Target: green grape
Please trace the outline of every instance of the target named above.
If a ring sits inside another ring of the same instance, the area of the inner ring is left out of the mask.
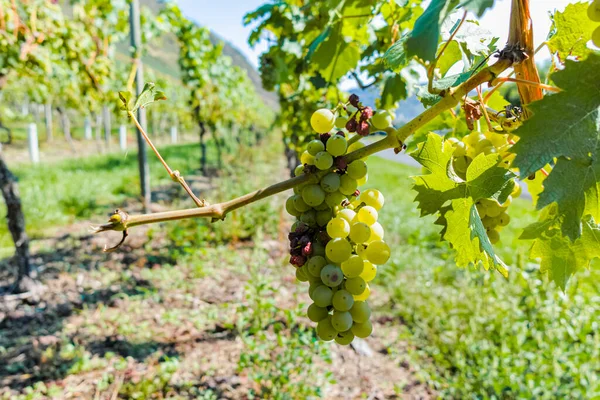
[[[347,175],[342,175],[340,179],[340,186],[339,191],[343,194],[344,194],[348,196],[353,195],[357,189],[358,185],[357,181],[354,179]]]
[[[322,268],[320,277],[324,284],[330,287],[335,287],[340,285],[344,278],[344,274],[339,266],[331,264],[329,264]]]
[[[364,261],[364,265],[363,270],[359,277],[363,278],[365,282],[369,282],[372,281],[375,277],[377,273],[377,268],[375,265],[368,261]]]
[[[326,246],[326,255],[328,259],[335,263],[341,263],[347,260],[351,256],[352,252],[352,247],[346,239],[337,238],[329,241]]]
[[[466,144],[462,142],[458,142],[454,144],[453,158],[454,157],[461,157],[466,156]]]
[[[600,48],[600,26],[593,31],[592,36],[592,42],[596,47]]]
[[[357,180],[363,178],[367,173],[367,164],[362,160],[355,160],[349,164],[346,170],[347,174],[353,179]]]
[[[332,214],[331,210],[327,209],[328,210],[322,210],[317,212],[316,215],[316,221],[317,225],[322,226],[326,226],[331,219],[332,218]]]
[[[312,292],[311,298],[317,306],[322,307],[326,307],[331,305],[332,303],[333,294],[332,289],[325,285],[320,285],[315,288]]]
[[[466,175],[467,170],[472,160],[467,156],[461,156],[453,159],[453,161],[452,165],[454,169],[454,171],[458,173],[463,179]]]
[[[312,255],[315,256],[321,256],[325,257],[326,253],[325,246],[319,242],[318,241],[314,241],[313,243],[312,241],[313,251]]]
[[[384,204],[384,198],[382,194],[378,190],[372,189],[367,189],[361,193],[359,197],[359,201],[366,203],[365,204],[374,208],[378,211],[381,210]]]
[[[314,164],[314,156],[309,153],[308,151],[304,151],[301,155],[300,160],[302,164],[306,164],[310,165]]]
[[[366,252],[367,246],[362,244],[357,244],[356,249],[356,253],[361,259],[366,260]]]
[[[307,146],[307,150],[312,156],[316,156],[319,152],[321,152],[325,150],[325,146],[321,140],[317,139],[310,141]]]
[[[302,282],[306,282],[308,281],[308,277],[306,275],[305,271],[301,268],[296,268],[296,277],[298,281]]]
[[[486,139],[485,135],[475,131],[473,131],[468,135],[463,138],[463,140],[467,146],[474,147],[481,141]]]
[[[355,243],[365,243],[369,238],[371,234],[371,229],[366,223],[362,222],[358,222],[351,225],[349,236],[351,241]]]
[[[357,186],[363,186],[367,183],[368,179],[368,174],[365,175],[365,176],[357,180]]]
[[[334,339],[338,334],[338,333],[334,328],[331,322],[331,318],[324,318],[318,322],[317,327],[317,334],[320,339],[324,341],[330,341]]]
[[[338,332],[343,332],[351,329],[352,325],[353,325],[353,321],[352,317],[350,313],[346,311],[340,311],[334,310],[331,321],[333,328]]]
[[[326,170],[330,168],[333,164],[333,157],[328,152],[322,151],[315,156],[314,165],[320,170]]]
[[[315,289],[319,286],[323,286],[323,283],[319,280],[311,282],[310,282],[308,290],[309,297],[312,299],[313,293]]]
[[[366,286],[364,290],[361,294],[353,296],[356,302],[357,301],[366,301],[369,297],[371,292],[369,284],[366,284]]]
[[[325,202],[329,207],[333,208],[337,206],[340,206],[343,201],[347,200],[346,196],[341,193],[338,191],[335,192],[326,194]]]
[[[335,117],[333,113],[329,110],[323,108],[316,111],[311,115],[310,123],[312,127],[316,132],[321,134],[326,133],[332,130],[334,126],[335,121]]]
[[[356,255],[352,255],[345,261],[341,264],[341,268],[343,272],[346,277],[351,278],[358,277],[363,272],[364,264],[364,260],[360,256]]]
[[[351,293],[347,291],[342,289],[337,291],[334,295],[332,301],[333,306],[336,310],[341,311],[347,311],[351,309],[354,303],[354,299]]]
[[[485,204],[479,203],[477,203],[476,206],[477,210],[479,215],[482,219],[487,216],[486,211],[487,213],[487,208]]]
[[[307,311],[307,315],[310,320],[314,322],[318,322],[325,318],[327,318],[329,314],[327,309],[322,307],[320,307],[313,303],[308,307]]]
[[[301,215],[301,213],[295,208],[294,204],[294,200],[293,196],[292,196],[287,199],[285,204],[285,208],[288,213],[289,214],[295,217],[297,217]]]
[[[349,311],[352,317],[354,322],[359,323],[363,323],[369,320],[371,313],[370,307],[366,301],[354,301],[353,307]]]
[[[359,141],[356,141],[349,146],[347,150],[347,153],[350,153],[365,147],[365,144]]]
[[[331,238],[345,238],[349,235],[350,229],[350,225],[346,220],[342,218],[337,217],[332,219],[328,222],[326,230],[328,234]]]
[[[342,116],[338,116],[335,121],[335,127],[339,129],[344,129],[348,120],[349,119]]]
[[[327,211],[331,212],[331,208],[323,201],[322,203],[314,207],[315,210],[320,211]]]
[[[596,0],[589,5],[589,6],[587,10],[587,14],[589,19],[594,22],[600,22],[600,1]],[[600,47],[596,41],[594,41],[595,45],[598,47]]]
[[[389,260],[390,256],[390,249],[388,245],[384,241],[378,240],[380,241],[374,241],[368,244],[366,251],[367,260],[377,265],[383,265]]]
[[[378,214],[377,210],[373,207],[369,206],[363,206],[357,213],[357,218],[359,222],[362,222],[370,226],[377,222]]]
[[[302,164],[301,164],[297,166],[294,171],[294,176],[299,176],[304,174],[305,172],[305,166]]]
[[[494,147],[492,142],[488,139],[486,138],[480,141],[474,146],[477,153],[482,153],[483,151],[483,149],[490,147]]]
[[[377,222],[370,226],[371,234],[368,240],[368,243],[376,241],[380,241],[383,240],[384,236],[384,230],[380,223]]]
[[[316,211],[311,209],[312,210],[307,211],[300,216],[300,220],[304,223],[309,226],[315,226],[316,224]]]
[[[498,204],[495,200],[483,199],[482,198],[482,203],[484,203],[486,207],[486,215],[490,217],[494,217],[498,216],[504,211],[503,207]]]
[[[482,148],[480,153],[482,153],[485,155],[495,154],[499,152],[498,151],[494,146],[490,146]]]
[[[362,338],[366,338],[372,334],[373,328],[371,323],[368,319],[366,322],[353,324],[351,329],[353,334],[357,337]]]
[[[327,141],[326,145],[326,149],[328,153],[335,157],[345,154],[348,146],[345,138],[337,134],[330,137]]]
[[[301,195],[295,195],[291,197],[295,208],[298,212],[305,212],[309,210],[310,206],[306,204],[307,203],[303,200]]]
[[[337,217],[345,219],[348,223],[352,223],[350,222],[355,218],[356,214],[353,210],[347,208],[338,212],[336,216]]]
[[[495,244],[500,240],[500,236],[498,231],[493,229],[487,231],[487,234],[491,244]]]
[[[494,147],[499,148],[503,147],[503,146],[507,145],[508,141],[508,135],[495,133],[494,134],[490,134],[489,140],[491,141]]]
[[[497,218],[498,218],[498,225],[503,226],[507,226],[510,222],[510,217],[506,212],[502,212]]]
[[[337,192],[340,187],[340,176],[336,173],[329,173],[322,178],[320,182],[320,185],[325,192],[330,193]]]
[[[325,198],[325,193],[320,186],[315,184],[311,184],[306,186],[302,191],[302,198],[306,204],[313,207],[317,206],[323,202]]]
[[[375,128],[379,130],[383,130],[390,127],[392,125],[393,119],[392,115],[387,111],[379,111],[375,113],[371,119],[371,122]]]
[[[348,345],[353,341],[355,336],[352,332],[353,331],[349,330],[345,332],[338,332],[337,336],[335,338],[336,343],[337,343],[341,345]]]
[[[310,258],[309,258],[306,264],[307,268],[309,274],[315,277],[320,277],[321,271],[322,269],[327,263],[324,257],[320,256],[314,256]]]
[[[350,278],[346,280],[345,287],[345,289],[349,292],[354,296],[357,296],[364,292],[366,288],[366,283],[363,278],[357,277],[353,277],[355,278]]]

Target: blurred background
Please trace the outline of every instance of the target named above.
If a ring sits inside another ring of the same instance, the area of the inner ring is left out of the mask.
[[[276,42],[266,34],[252,46],[248,44],[259,23],[244,16],[268,2],[256,0],[158,2],[109,0],[0,0],[0,175],[5,201],[0,201],[0,215],[15,216],[0,225],[0,397],[6,399],[284,398],[372,398],[595,398],[600,396],[600,303],[597,268],[577,274],[564,292],[546,279],[528,256],[529,243],[517,240],[522,229],[537,218],[528,196],[513,200],[512,222],[504,231],[497,250],[511,268],[508,280],[493,272],[455,267],[453,251],[441,241],[433,218],[419,219],[409,178],[419,172],[408,157],[386,153],[369,158],[369,186],[385,194],[386,205],[379,216],[394,254],[372,284],[375,334],[349,348],[318,341],[304,312],[310,300],[289,263],[287,233],[293,220],[284,210],[285,192],[229,214],[224,222],[189,220],[134,228],[122,248],[110,254],[101,250],[120,241],[120,233],[92,236],[88,226],[103,222],[116,207],[131,213],[155,212],[195,206],[183,190],[173,183],[152,153],[140,161],[135,128],[120,109],[117,91],[142,89],[133,77],[141,73],[165,93],[168,99],[145,108],[145,128],[171,167],[181,172],[199,197],[217,203],[287,178],[294,150],[280,118],[281,93],[262,85],[261,58]],[[548,14],[575,1],[531,1],[537,43],[542,43],[553,22]],[[480,22],[501,43],[506,42],[510,0],[500,0]],[[359,71],[358,79],[346,74],[337,82],[340,90],[359,94],[364,103],[375,106],[379,91],[359,86],[369,75]],[[414,91],[396,104],[396,123],[403,123],[424,110]],[[537,60],[541,67],[550,64],[550,53],[543,49]],[[505,99],[514,101],[515,87],[502,89]],[[140,175],[149,184],[140,186]]]

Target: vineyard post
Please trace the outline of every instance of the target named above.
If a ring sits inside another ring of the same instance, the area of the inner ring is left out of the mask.
[[[91,120],[89,116],[86,116],[84,120],[84,136],[85,140],[89,140],[88,141],[92,139],[92,131]]]
[[[170,130],[171,143],[173,144],[177,144],[178,134],[177,126],[175,125],[173,125]]]
[[[124,152],[127,150],[127,128],[123,123],[119,128],[119,140],[120,150]]]
[[[49,143],[53,140],[53,131],[52,110],[52,105],[50,101],[47,101],[44,105],[45,118],[46,138]]]
[[[37,127],[36,123],[30,123],[28,127],[28,147],[29,151],[30,159],[33,164],[38,164],[40,160],[39,155],[39,147]]]
[[[110,146],[111,134],[111,120],[110,111],[107,105],[104,105],[102,111],[102,117],[104,128],[104,133],[106,146],[107,150]]]
[[[130,4],[130,21],[131,43],[134,61],[137,65],[136,76],[136,89],[135,87],[136,96],[139,96],[143,90],[144,84],[144,77],[143,66],[141,58],[141,49],[142,47],[139,0],[132,0]],[[138,164],[140,177],[141,193],[145,212],[149,212],[151,199],[150,182],[150,174],[147,156],[146,143],[141,133],[140,129],[137,129],[138,159]],[[137,118],[142,129],[147,130],[146,110],[141,106],[137,112]]]

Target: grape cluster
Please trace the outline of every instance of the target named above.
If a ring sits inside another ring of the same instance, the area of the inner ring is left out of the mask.
[[[317,334],[322,340],[329,341],[333,340],[342,345],[349,345],[355,337],[365,338],[371,334],[373,328],[369,319],[371,312],[367,300],[370,294],[369,282],[377,275],[377,266],[386,263],[390,256],[390,247],[383,241],[384,230],[377,220],[384,203],[383,195],[372,188],[359,193],[358,187],[367,181],[367,164],[361,159],[346,163],[343,156],[363,146],[359,141],[349,144],[344,133],[328,134],[335,127],[336,119],[331,110],[321,109],[312,114],[311,124],[320,137],[310,142],[301,157],[302,164],[296,170],[296,175],[311,173],[320,178],[318,183],[308,183],[294,188],[294,195],[287,199],[285,207],[288,213],[297,218],[289,235],[290,247],[290,263],[296,267],[296,276],[298,280],[309,283],[309,295],[313,302],[306,311],[310,320],[317,323]]]
[[[591,2],[588,8],[588,18],[592,21],[596,22],[600,22],[600,0],[595,0]],[[592,39],[591,37],[593,43],[596,47],[600,48],[600,26],[595,28],[592,34]]]
[[[450,138],[445,142],[454,147],[452,161],[454,172],[463,179],[466,179],[466,173],[467,169],[475,157],[480,154],[499,154],[502,159],[500,165],[506,168],[510,168],[511,164],[515,157],[515,154],[508,151],[513,142],[512,138],[510,134],[502,134],[495,132],[486,132],[485,134],[475,131],[465,136],[461,141],[455,138]],[[500,239],[499,230],[503,227],[509,225],[510,219],[507,210],[513,199],[511,198],[520,196],[521,192],[521,188],[519,184],[515,182],[515,187],[504,203],[500,204],[497,200],[492,198],[479,200],[476,204],[478,212],[489,239],[492,244],[497,243]]]

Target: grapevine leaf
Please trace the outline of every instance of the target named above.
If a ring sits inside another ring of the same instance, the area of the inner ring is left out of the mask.
[[[329,35],[326,40],[321,43],[312,56],[312,60],[316,65],[322,76],[329,82],[335,82],[349,71],[354,69],[357,66],[360,59],[360,48],[354,43],[347,43],[338,31]]]
[[[397,102],[405,98],[408,95],[406,83],[399,74],[394,74],[386,79],[381,95],[381,100],[380,108],[387,109],[394,108]]]
[[[465,0],[461,2],[460,6],[469,10],[477,14],[478,17],[481,17],[487,9],[492,8],[494,4],[494,0]]]
[[[166,95],[161,91],[157,90],[154,83],[148,81],[145,85],[142,91],[136,100],[133,107],[130,111],[135,113],[140,107],[143,108],[157,101],[166,99]]]
[[[564,61],[568,56],[581,57],[587,56],[591,51],[586,45],[597,25],[587,17],[588,2],[581,2],[573,4],[569,4],[563,12],[557,11],[553,16],[553,26],[554,34],[547,43],[549,48],[552,53],[557,53],[560,59]]]
[[[119,98],[121,102],[122,103],[120,108],[125,111],[129,111],[129,106],[131,101],[132,95],[129,91],[119,91]]]
[[[405,44],[408,36],[403,36],[390,47],[385,53],[383,57],[384,63],[387,67],[393,70],[400,70],[408,64],[408,58],[405,49]]]
[[[541,258],[541,264],[540,269],[542,273],[547,273],[550,279],[554,281],[558,286],[565,290],[569,278],[577,271],[583,268],[589,268],[591,261],[595,258],[600,258],[600,226],[596,224],[593,219],[589,218],[583,222],[582,235],[574,242],[563,236],[556,234],[550,237],[544,236],[535,240],[531,250],[530,256],[533,258]]]
[[[600,55],[592,54],[583,62],[567,61],[565,69],[554,74],[552,79],[563,91],[530,105],[533,116],[514,132],[521,138],[512,149],[517,155],[513,164],[519,169],[522,176],[528,176],[558,158],[556,165],[544,183],[544,190],[541,194],[537,206],[539,210],[553,202],[557,202],[563,221],[562,230],[564,235],[574,240],[581,235],[581,217],[586,214],[591,214],[596,220],[600,220],[600,208],[598,204],[600,185]]]
[[[440,72],[441,76],[445,76],[449,69],[459,61],[462,59],[462,55],[458,41],[452,40],[448,45],[439,59],[436,65]]]
[[[327,26],[327,28],[320,33],[312,42],[309,46],[308,48],[308,52],[306,58],[309,60],[313,55],[317,49],[329,36],[331,32],[331,26]]]

